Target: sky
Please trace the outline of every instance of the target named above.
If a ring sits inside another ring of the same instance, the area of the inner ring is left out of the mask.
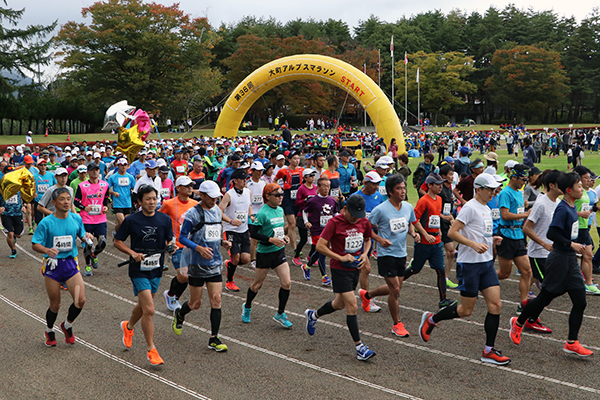
[[[392,22],[402,18],[437,9],[447,13],[453,9],[460,9],[469,14],[474,11],[483,13],[491,6],[501,9],[511,3],[522,9],[532,8],[537,11],[554,10],[559,16],[574,17],[579,21],[587,16],[596,7],[600,7],[600,0],[577,0],[573,3],[562,0],[497,0],[489,2],[478,0],[425,0],[419,1],[409,0],[348,0],[344,1],[334,0],[325,1],[306,0],[300,1],[278,0],[179,0],[180,8],[194,17],[207,17],[210,24],[214,27],[219,26],[221,22],[234,23],[243,17],[251,15],[266,18],[273,17],[284,23],[299,18],[321,20],[333,19],[346,21],[351,29],[357,26],[361,20],[366,20],[373,14],[383,21]],[[7,0],[8,7],[15,9],[25,8],[25,12],[18,26],[22,27],[33,24],[47,25],[56,20],[60,25],[70,21],[84,22],[80,9],[94,4],[93,0]],[[46,68],[46,76],[56,74],[56,68]],[[176,1],[154,0],[170,6]]]

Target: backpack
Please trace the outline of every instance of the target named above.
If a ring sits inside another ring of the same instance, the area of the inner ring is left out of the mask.
[[[201,203],[199,202],[198,204],[194,206],[194,207],[198,213],[199,214],[200,222],[193,227],[189,233],[190,237],[204,227],[204,225],[210,225],[221,224],[221,222],[206,222],[205,219],[205,212],[203,208],[201,207]]]

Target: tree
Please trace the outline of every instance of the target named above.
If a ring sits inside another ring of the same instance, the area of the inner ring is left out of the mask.
[[[64,77],[77,83],[82,91],[98,102],[99,107],[104,107],[116,100],[127,99],[131,104],[155,113],[179,113],[178,94],[191,89],[193,93],[198,89],[187,82],[190,72],[207,69],[212,58],[211,50],[218,39],[205,18],[193,18],[179,9],[179,5],[167,6],[155,3],[145,3],[140,0],[108,0],[97,2],[81,11],[83,16],[93,18],[90,24],[70,22],[63,25],[56,38],[56,44],[62,48],[60,65],[65,69]]]
[[[465,95],[476,91],[476,86],[466,80],[474,70],[473,59],[457,52],[438,53],[426,53],[421,51],[407,56],[409,60],[407,73],[408,85],[408,97],[412,104],[416,104],[418,96],[418,89],[416,79],[418,67],[419,69],[420,91],[420,98],[423,110],[431,112],[433,116],[433,123],[436,124],[438,115],[454,108],[465,104]],[[402,78],[395,80],[397,90],[396,97],[399,102],[404,101],[404,90],[405,82]],[[403,74],[404,68],[404,60],[397,62],[396,69],[399,75]],[[418,108],[413,105],[414,115]]]
[[[495,104],[515,113],[523,121],[535,118],[541,119],[545,122],[548,118],[549,108],[559,106],[563,99],[569,92],[566,75],[560,61],[560,53],[532,46],[518,46],[509,50],[496,50],[492,60],[493,75],[486,80],[486,89],[490,91]]]

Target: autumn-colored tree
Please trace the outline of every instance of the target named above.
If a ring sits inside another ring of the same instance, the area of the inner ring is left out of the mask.
[[[68,22],[62,26],[55,43],[61,48],[59,65],[65,69],[64,76],[77,84],[81,91],[88,94],[88,99],[96,101],[101,108],[116,100],[128,99],[131,104],[151,111],[165,113],[181,113],[179,100],[199,91],[203,82],[189,79],[190,74],[207,69],[211,58],[211,49],[218,39],[205,18],[193,18],[179,9],[179,5],[167,6],[155,3],[146,3],[141,0],[108,0],[97,2],[81,11],[83,16],[93,18],[90,24]],[[219,90],[217,84],[213,91]]]
[[[497,50],[494,54],[492,61],[493,74],[486,82],[486,89],[491,92],[494,103],[514,112],[522,121],[536,117],[545,119],[550,107],[559,106],[569,92],[566,75],[560,61],[560,53],[532,46],[518,46],[508,50]]]
[[[473,61],[471,57],[467,57],[458,52],[446,52],[427,53],[423,51],[408,55],[407,73],[408,81],[408,98],[412,105],[411,110],[416,116],[418,95],[417,70],[419,68],[420,92],[421,110],[432,113],[434,125],[438,114],[443,113],[455,107],[465,104],[465,94],[476,92],[476,85],[467,81],[468,76],[474,71]],[[397,89],[395,96],[397,102],[404,102],[404,93],[405,81],[403,77],[395,80]],[[404,59],[396,64],[396,71],[399,76],[404,75]]]

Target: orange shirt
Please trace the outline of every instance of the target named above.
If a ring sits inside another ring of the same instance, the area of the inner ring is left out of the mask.
[[[415,216],[418,222],[420,222],[427,233],[434,235],[436,240],[432,243],[430,243],[423,237],[421,237],[421,244],[437,244],[441,242],[440,227],[441,222],[440,217],[442,209],[442,200],[441,196],[437,196],[434,200],[430,195],[426,194],[419,199],[414,209]]]
[[[170,217],[172,222],[172,229],[174,233],[176,240],[176,245],[181,248],[185,247],[179,242],[180,226],[179,222],[183,214],[188,210],[194,207],[198,202],[190,198],[186,203],[180,201],[178,197],[175,198],[167,200],[163,203],[160,212],[164,213]]]

